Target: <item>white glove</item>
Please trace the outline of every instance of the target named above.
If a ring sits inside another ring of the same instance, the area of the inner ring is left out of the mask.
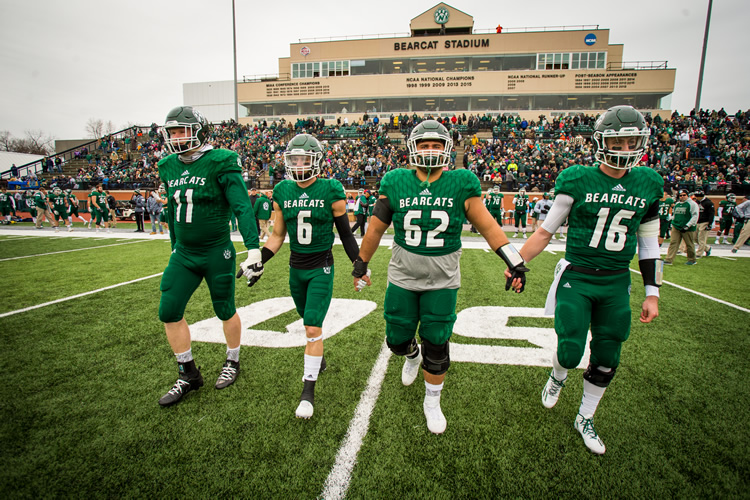
[[[243,275],[247,278],[247,286],[250,287],[254,285],[261,277],[264,271],[264,267],[262,261],[262,255],[260,249],[248,250],[248,258],[240,264],[240,271],[237,275],[238,278]]]
[[[54,215],[59,215],[58,211],[55,210],[54,213]]]
[[[367,285],[367,282],[362,279],[359,279],[356,285],[357,292],[361,292]],[[367,269],[366,277],[370,278],[371,274],[371,270]]]

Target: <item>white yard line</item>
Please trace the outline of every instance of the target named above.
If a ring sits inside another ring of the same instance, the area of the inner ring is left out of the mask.
[[[343,499],[346,495],[358,454],[368,430],[370,417],[380,392],[387,369],[387,365],[391,355],[390,349],[384,343],[368,379],[366,387],[362,393],[353,418],[350,422],[346,435],[336,457],[335,463],[325,483],[321,498],[326,499]]]
[[[717,256],[720,258],[728,260],[734,261],[738,260],[735,258],[721,256]]]
[[[122,286],[142,281],[160,276],[164,273],[160,273],[117,284],[94,290],[71,296],[40,304],[21,309],[0,314],[0,318],[1,318],[36,309],[55,304],[83,297]]]
[[[0,239],[0,242],[7,241],[12,241],[21,240],[38,238],[35,236],[27,236],[25,237],[14,237],[4,238]]]
[[[86,250],[116,246],[137,243],[150,240],[137,240],[135,241],[130,241],[123,243],[118,243],[107,245],[102,245],[98,246],[75,249],[38,254],[7,258],[0,259],[0,262],[35,257],[52,255],[73,252]]]
[[[750,310],[742,307],[708,295],[685,287],[676,284],[665,280],[663,283],[673,286],[684,291],[686,291],[708,299],[728,306],[739,310],[750,314]],[[630,271],[640,275],[640,272],[632,269]]]

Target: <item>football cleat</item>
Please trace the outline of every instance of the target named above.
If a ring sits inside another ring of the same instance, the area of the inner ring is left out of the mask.
[[[316,381],[306,380],[305,379],[302,393],[300,398],[300,402],[296,410],[295,414],[297,418],[309,419],[313,416],[314,390]]]
[[[404,364],[402,370],[402,384],[405,386],[409,386],[414,382],[418,375],[422,359],[421,351],[419,351],[419,347],[417,347],[418,352],[416,357],[414,359],[405,356]]]
[[[236,381],[240,371],[240,366],[239,361],[226,360],[214,387],[217,389],[222,389],[232,385]]]
[[[584,443],[591,452],[600,455],[604,454],[606,449],[605,446],[594,428],[593,421],[593,417],[587,418],[580,414],[578,414],[574,423],[574,427],[581,435],[584,441]]]
[[[440,394],[433,396],[425,395],[423,404],[423,408],[426,419],[428,429],[435,434],[441,434],[446,430],[447,422],[442,412],[440,405]]]
[[[166,407],[174,404],[180,401],[185,395],[191,391],[196,390],[203,386],[203,378],[199,371],[197,371],[197,377],[189,378],[185,374],[181,373],[177,381],[171,389],[163,396],[158,401],[160,405]]]
[[[558,400],[561,390],[564,386],[565,379],[561,380],[555,379],[551,371],[547,382],[542,391],[542,402],[544,407],[549,408],[554,407]]]

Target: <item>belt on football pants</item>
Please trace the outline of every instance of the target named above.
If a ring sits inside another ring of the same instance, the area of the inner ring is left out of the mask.
[[[568,270],[590,275],[605,276],[610,276],[622,274],[627,272],[630,270],[628,268],[616,270],[595,269],[573,265],[572,264],[567,267]]]

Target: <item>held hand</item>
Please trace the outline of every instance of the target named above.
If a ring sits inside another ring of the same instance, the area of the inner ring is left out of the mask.
[[[642,309],[640,317],[640,321],[643,323],[649,323],[659,315],[658,310],[658,297],[654,296],[647,296],[642,305]]]
[[[247,279],[247,286],[250,287],[254,285],[261,277],[264,271],[264,267],[262,261],[262,255],[259,249],[248,250],[248,258],[240,264],[240,269],[235,277],[239,278],[244,275]]]
[[[522,265],[518,265],[512,269],[507,269],[503,272],[506,278],[506,283],[505,290],[507,291],[512,288],[517,293],[523,292],[525,288],[526,278],[525,273],[530,271],[529,269]]]
[[[371,286],[371,282],[370,278],[371,274],[371,270],[367,268],[367,271],[365,275],[359,278],[354,277],[354,285],[357,292],[361,292],[366,286]]]

